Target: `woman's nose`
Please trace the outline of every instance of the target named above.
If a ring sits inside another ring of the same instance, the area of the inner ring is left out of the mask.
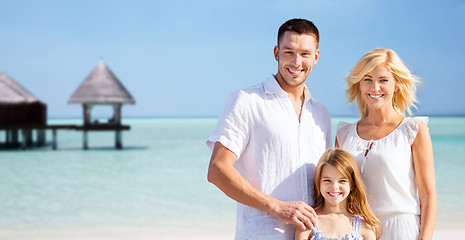
[[[376,91],[379,91],[380,89],[380,84],[376,81],[374,81],[372,85],[372,89]]]

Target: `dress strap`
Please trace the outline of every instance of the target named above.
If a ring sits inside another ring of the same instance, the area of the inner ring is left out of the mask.
[[[311,240],[320,240],[322,239],[322,235],[320,231],[319,230],[318,226],[315,226],[312,230],[312,236]]]
[[[354,213],[353,222],[353,233],[357,236],[361,235],[360,234],[361,222],[361,217],[355,214]]]

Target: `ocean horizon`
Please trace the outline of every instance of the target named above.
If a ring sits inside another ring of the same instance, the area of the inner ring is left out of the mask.
[[[0,235],[0,239],[31,239],[42,236],[55,236],[67,238],[71,236],[98,236],[104,232],[120,233],[145,232],[152,234],[168,234],[179,229],[187,229],[207,234],[224,229],[233,231],[235,223],[235,203],[206,180],[207,168],[211,153],[204,143],[216,124],[216,117],[161,117],[155,118],[123,118],[123,124],[131,125],[131,130],[123,132],[123,150],[114,149],[114,132],[89,132],[89,150],[82,150],[82,132],[71,130],[58,130],[58,150],[51,149],[51,131],[47,131],[48,146],[23,150],[0,150]],[[431,117],[428,125],[433,141],[438,199],[438,228],[465,227],[465,208],[462,203],[465,193],[459,190],[465,178],[465,117],[443,117]],[[82,118],[50,118],[47,124],[82,124]],[[356,122],[358,117],[332,117],[333,136],[339,121]],[[0,132],[0,141],[4,141],[4,132]]]

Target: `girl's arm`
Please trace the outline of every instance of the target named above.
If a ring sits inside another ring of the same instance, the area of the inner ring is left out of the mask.
[[[307,240],[311,238],[312,236],[312,230],[308,230],[308,229],[304,231],[303,231],[298,227],[296,227],[295,236],[295,240]]]
[[[419,192],[419,197],[421,210],[420,221],[421,224],[419,238],[420,240],[425,239],[431,240],[433,236],[435,226],[437,210],[436,185],[435,176],[433,153],[431,138],[427,127],[425,123],[421,122],[419,125],[419,130],[415,139],[412,145],[412,151],[415,174]]]

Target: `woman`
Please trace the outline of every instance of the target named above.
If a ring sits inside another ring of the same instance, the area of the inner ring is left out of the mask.
[[[361,117],[359,121],[353,124],[339,123],[336,139],[336,145],[352,154],[357,161],[368,191],[368,202],[383,226],[383,233],[381,239],[393,240],[398,239],[432,239],[436,220],[437,205],[433,153],[431,139],[427,126],[427,118],[418,118],[404,117],[405,110],[411,115],[411,107],[415,107],[415,85],[417,81],[395,52],[389,49],[374,49],[366,54],[354,67],[346,80],[348,87],[346,91],[350,102],[356,101]]]

